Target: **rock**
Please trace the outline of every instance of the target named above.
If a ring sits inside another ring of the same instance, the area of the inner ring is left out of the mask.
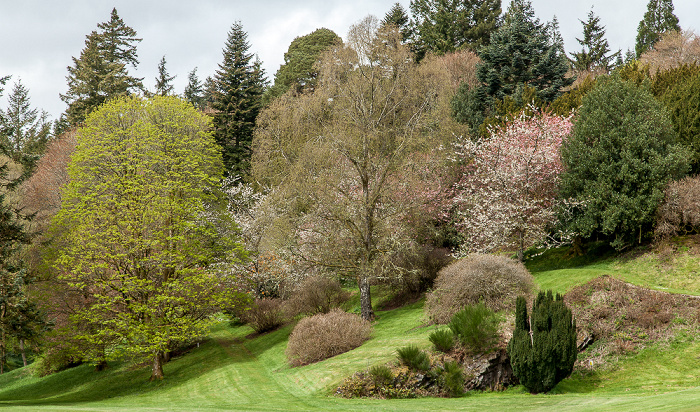
[[[467,377],[472,376],[472,378],[467,380],[465,387],[468,390],[499,390],[505,387],[517,384],[518,380],[513,374],[508,354],[505,349],[501,349],[487,354],[475,356],[470,363],[469,359],[465,359],[465,374]]]

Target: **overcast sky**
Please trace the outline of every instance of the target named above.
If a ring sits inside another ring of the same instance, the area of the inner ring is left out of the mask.
[[[248,34],[252,52],[257,54],[262,61],[268,78],[272,78],[282,62],[284,53],[293,39],[321,27],[329,28],[345,39],[349,27],[370,13],[382,18],[396,0],[256,0],[170,0],[166,1],[134,0],[0,0],[0,76],[12,75],[12,80],[6,85],[0,108],[5,111],[6,98],[15,80],[20,79],[29,90],[33,106],[46,110],[54,120],[67,108],[58,95],[67,91],[65,77],[73,56],[78,57],[88,33],[95,29],[98,23],[108,21],[112,7],[116,7],[120,16],[144,40],[138,45],[139,67],[132,74],[143,78],[145,86],[153,90],[158,63],[165,54],[169,73],[178,77],[173,81],[176,93],[182,93],[187,82],[187,73],[197,66],[200,80],[213,74],[222,58],[222,50],[229,30],[235,21],[240,21]],[[637,26],[645,11],[648,0],[531,0],[537,15],[543,21],[550,21],[555,14],[559,21],[567,52],[579,51],[576,37],[582,37],[582,26],[578,19],[585,20],[592,5],[604,25],[611,49],[634,49]],[[683,29],[700,29],[700,0],[674,0],[675,12]],[[399,0],[408,11],[410,0]],[[502,0],[504,12],[510,2]]]

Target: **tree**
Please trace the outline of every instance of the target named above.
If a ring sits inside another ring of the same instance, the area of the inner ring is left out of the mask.
[[[185,99],[196,107],[202,110],[204,103],[204,86],[199,80],[196,73],[197,69],[196,66],[188,75],[188,83],[184,91],[183,95]]]
[[[459,213],[458,227],[465,239],[459,254],[496,251],[504,247],[514,247],[518,252],[518,259],[522,262],[524,250],[541,242],[556,219],[556,196],[560,174],[563,170],[560,154],[560,146],[571,130],[571,117],[564,117],[541,113],[529,115],[523,112],[519,117],[500,128],[491,131],[490,137],[477,142],[465,138],[458,147],[457,156],[465,161],[465,167],[462,178],[456,187],[454,204]]]
[[[577,357],[576,332],[576,324],[570,309],[565,304],[561,295],[557,294],[554,298],[550,289],[547,293],[540,291],[533,305],[531,322],[528,317],[525,297],[519,296],[516,301],[516,312],[515,329],[507,347],[514,374],[525,388],[532,393],[541,393],[550,391],[562,380],[571,374]]]
[[[427,50],[439,55],[465,48],[469,48],[475,51],[480,47],[489,44],[489,39],[492,33],[498,28],[501,11],[501,0],[411,0],[410,8],[415,21],[415,33]]]
[[[351,28],[346,46],[332,50],[322,62],[319,85],[314,93],[295,97],[286,95],[276,101],[262,114],[256,134],[253,167],[253,180],[272,186],[270,196],[281,215],[275,225],[280,250],[290,250],[291,256],[320,268],[354,278],[360,290],[361,314],[366,320],[373,317],[369,283],[401,275],[407,271],[397,263],[401,257],[413,254],[417,243],[414,236],[416,221],[429,215],[434,188],[427,184],[417,191],[414,182],[436,182],[434,172],[439,171],[440,144],[449,144],[452,134],[450,119],[443,115],[439,90],[450,85],[431,73],[425,73],[417,66],[395,27],[380,28],[376,18],[369,17]]]
[[[264,74],[259,60],[252,61],[253,55],[249,53],[250,46],[247,40],[247,34],[243,29],[240,22],[235,22],[228,34],[228,38],[223,53],[223,61],[216,72],[213,82],[214,89],[212,106],[215,111],[213,120],[214,134],[216,141],[222,148],[223,159],[226,175],[246,175],[250,170],[251,144],[255,121],[261,106],[261,98],[264,86]]]
[[[580,20],[583,26],[583,39],[576,39],[583,48],[580,52],[572,53],[573,60],[572,63],[575,70],[580,71],[591,71],[598,70],[607,73],[612,69],[614,60],[618,58],[619,52],[609,55],[610,51],[608,42],[605,38],[605,27],[600,25],[600,19],[591,9],[586,22]]]
[[[581,238],[586,239],[598,234],[605,239],[609,239],[614,247],[621,249],[636,241],[640,243],[653,224],[658,203],[663,197],[664,188],[670,179],[684,176],[688,166],[688,153],[675,143],[677,139],[668,113],[646,88],[621,79],[618,74],[606,79],[598,79],[594,88],[585,96],[571,135],[562,145],[562,155],[565,171],[561,176],[560,194],[565,199],[574,199],[583,203],[564,224],[570,232],[579,234]]]
[[[412,36],[412,30],[410,26],[410,20],[405,9],[401,4],[397,2],[391,8],[385,15],[381,22],[381,24],[385,26],[392,25],[396,27],[400,31],[402,42],[408,41]]]
[[[89,325],[77,338],[87,344],[82,355],[86,360],[95,361],[129,355],[138,360],[150,358],[153,365],[151,379],[162,379],[164,355],[176,345],[198,339],[207,334],[208,316],[222,307],[231,307],[236,296],[212,270],[212,265],[227,262],[243,252],[230,232],[222,233],[218,230],[223,214],[218,212],[219,197],[217,189],[222,176],[221,157],[213,138],[207,131],[210,124],[206,116],[178,98],[157,96],[150,100],[133,97],[113,99],[91,114],[77,134],[78,143],[69,167],[70,181],[64,193],[61,209],[53,220],[53,230],[61,235],[55,265],[62,278],[93,301],[74,315],[73,320],[78,326]],[[108,350],[97,354],[92,348],[106,346]]]
[[[679,31],[668,31],[662,34],[659,40],[655,43],[653,47],[641,55],[640,62],[649,66],[652,73],[668,70],[683,65],[700,64],[700,39],[694,31],[690,30],[683,30]]]
[[[677,17],[673,12],[674,8],[672,0],[650,0],[647,6],[647,10],[644,15],[638,26],[635,48],[637,58],[641,57],[643,53],[652,48],[660,38],[662,34],[668,31],[680,31],[679,21]]]
[[[0,147],[3,153],[9,157],[15,162],[21,163],[27,168],[26,173],[30,174],[39,158],[43,153],[51,134],[51,129],[47,112],[32,109],[28,90],[19,81],[14,84],[12,92],[8,99],[8,107],[5,113],[1,118],[2,130],[0,137]]]
[[[166,64],[165,56],[163,56],[160,61],[158,65],[158,76],[156,77],[155,94],[162,96],[166,96],[172,94],[174,87],[171,83],[176,76],[170,76],[165,66]]]
[[[73,126],[81,124],[89,113],[109,99],[116,96],[128,95],[136,91],[143,90],[142,79],[130,76],[127,70],[128,64],[135,68],[138,64],[135,44],[141,41],[131,27],[125,25],[122,19],[118,15],[116,9],[112,9],[110,21],[98,24],[98,31],[94,31],[86,36],[85,46],[82,51],[79,58],[73,57],[73,66],[68,66],[68,91],[60,97],[68,106],[66,113],[68,123]]]
[[[284,56],[284,62],[276,73],[273,85],[266,94],[266,100],[271,100],[287,92],[291,88],[297,95],[306,91],[312,92],[315,88],[318,80],[318,70],[317,66],[323,52],[334,46],[338,47],[342,46],[342,40],[334,31],[324,28],[320,28],[305,36],[297,37],[293,40]]]

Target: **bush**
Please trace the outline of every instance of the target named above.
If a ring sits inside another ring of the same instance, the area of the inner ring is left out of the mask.
[[[462,345],[469,351],[473,353],[484,353],[491,349],[497,342],[499,337],[498,330],[498,320],[494,312],[489,309],[481,302],[475,305],[471,305],[466,307],[455,314],[449,324],[449,328],[457,337]]]
[[[461,364],[454,361],[447,361],[444,365],[440,381],[441,385],[445,390],[449,396],[456,397],[464,394],[464,386],[465,382]]]
[[[372,367],[369,371],[370,376],[371,376],[375,386],[382,386],[391,383],[394,378],[394,375],[391,370],[385,365],[379,365]]]
[[[655,233],[655,238],[668,238],[672,236],[696,233],[700,230],[700,198],[700,176],[687,177],[679,181],[674,181],[670,183],[666,189],[664,199],[657,212],[657,219]]]
[[[558,293],[554,299],[551,291],[539,293],[533,306],[532,313],[532,324],[529,323],[525,298],[517,297],[516,308],[515,330],[508,346],[508,353],[510,357],[513,373],[528,391],[535,393],[547,392],[553,388],[562,380],[571,374],[577,356],[576,333],[576,325],[570,309],[564,304],[563,297]]]
[[[533,287],[533,278],[524,265],[509,258],[482,254],[472,254],[447,266],[440,271],[435,283],[435,288],[427,297],[425,307],[427,317],[432,323],[444,324],[448,323],[454,314],[465,306],[476,304],[481,301],[491,310],[496,311],[513,308],[513,303],[518,295],[529,295]]]
[[[340,283],[336,280],[321,276],[310,276],[305,279],[297,286],[288,300],[287,305],[290,315],[294,316],[299,314],[308,315],[314,315],[320,313],[327,313],[345,303],[350,298],[350,293],[342,289]]]
[[[239,316],[241,320],[253,328],[256,333],[261,333],[273,330],[284,324],[285,318],[283,307],[283,301],[276,298],[264,298],[262,299],[256,299],[247,310],[243,311]]]
[[[294,328],[289,338],[286,354],[289,363],[293,366],[305,365],[341,354],[359,346],[370,337],[371,329],[371,324],[367,321],[354,314],[347,313],[339,309],[334,309],[326,314],[318,314],[301,320]]]
[[[425,352],[414,345],[410,345],[397,350],[398,359],[411,370],[424,371],[428,371],[430,368],[430,360],[426,352]]]
[[[440,329],[430,334],[429,337],[430,342],[434,345],[435,349],[441,352],[446,353],[452,349],[454,345],[454,333],[449,329]]]

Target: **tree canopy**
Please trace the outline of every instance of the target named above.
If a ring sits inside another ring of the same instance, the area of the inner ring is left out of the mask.
[[[680,31],[679,20],[677,16],[673,13],[674,9],[672,0],[650,0],[647,6],[647,10],[644,15],[638,26],[635,48],[637,58],[641,57],[643,53],[652,48],[660,38],[662,34],[668,31]]]
[[[613,61],[617,59],[621,52],[610,54],[609,44],[605,36],[605,27],[600,24],[600,19],[591,9],[588,15],[588,21],[584,21],[580,20],[583,26],[583,39],[577,38],[578,43],[582,46],[582,50],[579,52],[570,53],[573,58],[572,63],[575,70],[580,71],[591,71],[598,70],[607,73],[612,69]]]

